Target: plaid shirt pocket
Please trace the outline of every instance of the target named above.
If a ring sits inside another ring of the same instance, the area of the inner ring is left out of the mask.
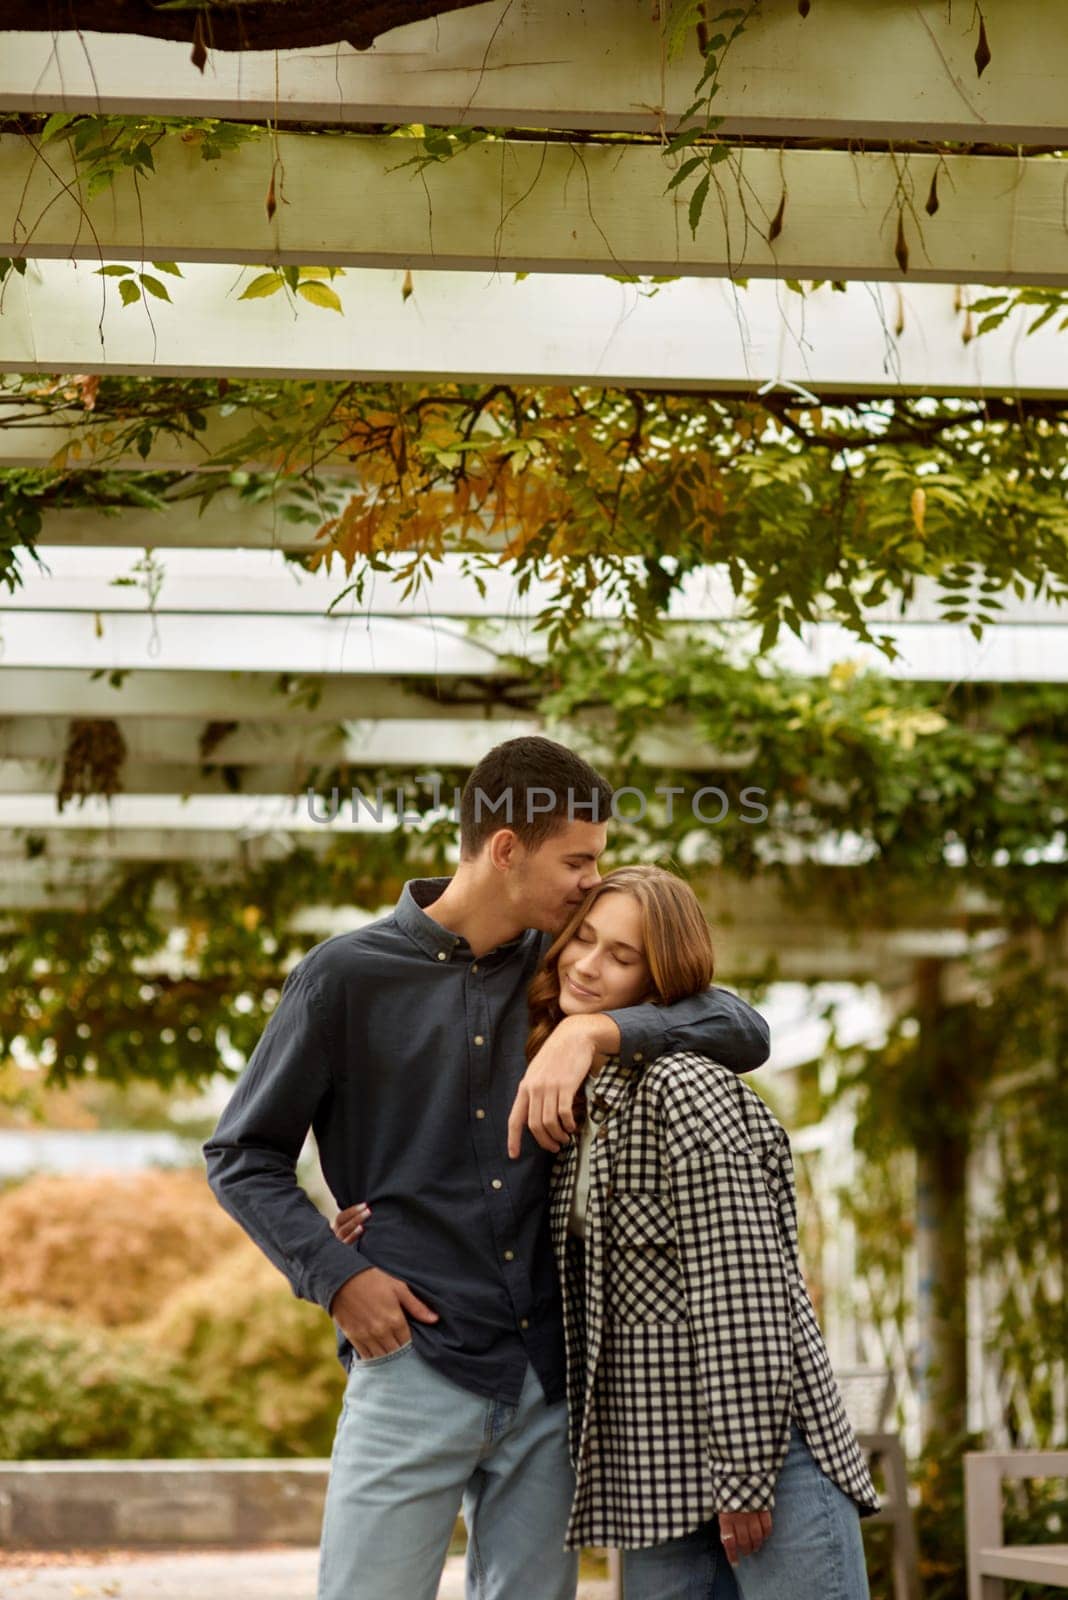
[[[615,1191],[607,1206],[607,1259],[605,1277],[605,1310],[609,1319],[618,1323],[675,1323],[686,1321],[684,1287],[675,1240],[675,1224],[668,1194],[649,1191]]]

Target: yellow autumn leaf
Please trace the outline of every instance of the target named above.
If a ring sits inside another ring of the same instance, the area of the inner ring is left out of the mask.
[[[336,292],[326,284],[318,281],[303,280],[298,283],[296,292],[310,303],[343,314],[342,304]]]
[[[267,297],[277,292],[282,286],[283,280],[281,274],[275,270],[257,275],[238,298],[242,300]]]
[[[910,503],[913,522],[916,532],[921,538],[924,534],[926,507],[926,492],[921,486],[917,486],[912,492]]]

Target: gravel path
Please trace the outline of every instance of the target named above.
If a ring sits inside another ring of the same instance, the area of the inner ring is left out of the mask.
[[[0,1562],[0,1595],[3,1600],[189,1600],[192,1595],[199,1600],[314,1600],[317,1550],[280,1548],[271,1550],[162,1553],[105,1552],[99,1557],[90,1554],[6,1553]],[[447,1564],[438,1600],[463,1600],[463,1557],[452,1557]],[[587,1579],[579,1587],[579,1600],[608,1600],[608,1584]]]

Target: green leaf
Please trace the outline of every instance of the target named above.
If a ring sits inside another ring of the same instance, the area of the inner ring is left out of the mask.
[[[133,304],[141,299],[141,291],[136,282],[129,278],[125,278],[119,283],[120,294],[124,307]]]
[[[184,277],[181,270],[174,262],[153,262],[152,265],[157,271],[180,277]]]
[[[110,264],[102,268],[96,269],[96,275],[119,278],[132,274],[134,270],[130,265]]]
[[[696,170],[705,165],[705,158],[701,156],[695,156],[686,160],[672,176],[667,186],[669,192],[678,186]]]
[[[144,289],[157,298],[171,303],[169,292],[161,280],[148,273],[140,273],[140,281]]]
[[[302,270],[299,266],[290,264],[281,268],[281,272],[285,282],[292,291],[296,290],[299,283]]]
[[[672,136],[667,148],[666,154],[671,154],[693,144],[698,140],[706,136],[706,131],[703,125],[696,125]]]
[[[40,143],[46,143],[54,138],[74,121],[76,114],[54,113],[46,121],[40,135]]]
[[[280,273],[274,269],[254,278],[239,297],[240,300],[262,298],[272,295],[280,290],[284,281]]]
[[[690,198],[688,210],[688,218],[691,234],[695,236],[710,186],[710,177],[707,173],[696,186]]]
[[[98,170],[91,173],[86,182],[86,198],[91,200],[112,184],[114,173],[110,170]]]
[[[301,281],[297,286],[297,293],[312,304],[344,314],[342,304],[336,292],[326,284],[316,281]]]

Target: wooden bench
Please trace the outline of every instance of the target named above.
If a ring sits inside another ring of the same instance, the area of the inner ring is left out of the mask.
[[[1068,1589],[1068,1544],[1006,1545],[1004,1541],[1002,1486],[1004,1479],[1068,1477],[1068,1450],[1048,1451],[977,1452],[965,1454],[965,1512],[967,1548],[968,1600],[1003,1600],[1005,1578]]]

